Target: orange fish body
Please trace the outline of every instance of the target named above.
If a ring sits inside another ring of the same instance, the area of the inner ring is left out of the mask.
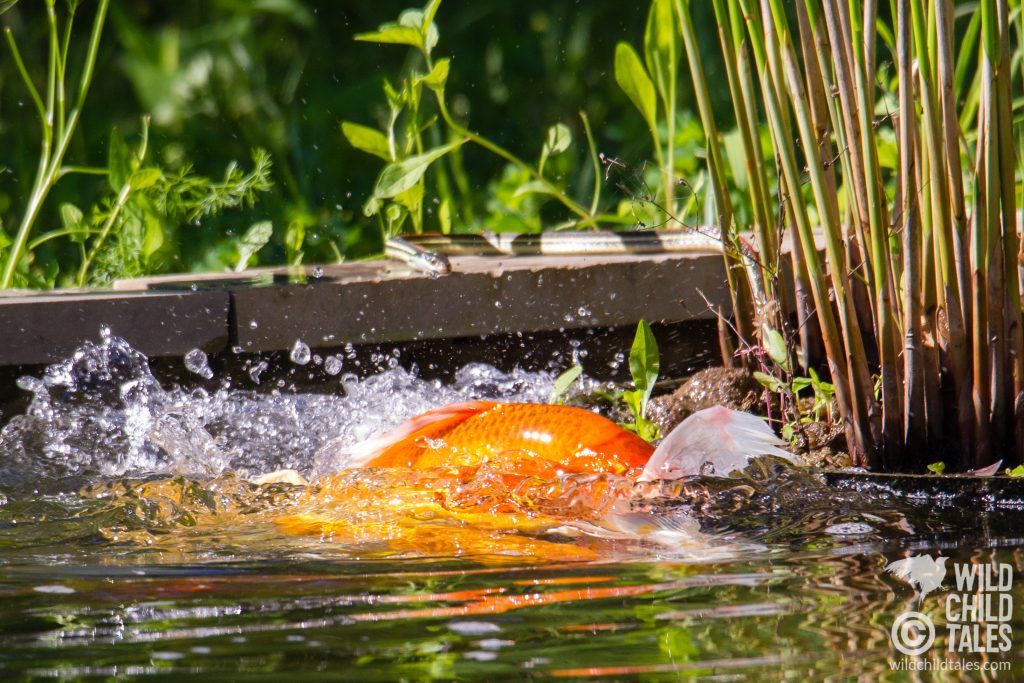
[[[413,419],[413,431],[383,450],[366,464],[372,467],[403,467],[418,469],[448,466],[476,466],[506,454],[521,454],[525,456],[516,460],[524,470],[521,474],[536,476],[553,470],[563,473],[609,473],[626,476],[638,474],[655,449],[644,440],[603,417],[583,409],[554,405],[505,403],[478,401],[442,407]]]
[[[385,435],[350,448],[347,471],[322,479],[306,498],[305,511],[277,520],[278,526],[287,533],[320,535],[357,546],[383,542],[394,551],[434,555],[442,554],[529,557],[555,559],[588,559],[594,555],[587,547],[549,541],[536,537],[574,517],[596,515],[609,499],[616,484],[600,479],[573,487],[574,509],[561,509],[557,501],[560,489],[548,485],[562,475],[608,474],[621,485],[639,474],[655,450],[648,442],[594,412],[565,406],[478,401],[444,406],[415,417]]]

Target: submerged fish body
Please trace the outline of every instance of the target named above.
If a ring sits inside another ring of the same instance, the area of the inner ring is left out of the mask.
[[[698,473],[704,464],[732,469],[759,454],[790,455],[776,447],[781,443],[762,420],[721,407],[697,412],[674,430],[658,449],[604,417],[585,410],[562,406],[477,401],[444,406],[415,417],[388,433],[338,452],[341,473],[322,478],[309,489],[301,512],[276,520],[280,529],[291,534],[316,534],[339,542],[383,546],[392,551],[428,554],[529,557],[539,559],[589,559],[596,552],[587,545],[596,538],[668,537],[680,545],[697,533],[694,526],[678,515],[663,519],[639,515],[631,510],[633,482],[675,478]],[[568,532],[587,538],[571,545],[541,537]]]

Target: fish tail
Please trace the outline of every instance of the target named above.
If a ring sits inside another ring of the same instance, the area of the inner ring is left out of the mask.
[[[746,466],[750,459],[762,455],[774,455],[795,462],[794,455],[778,447],[785,444],[761,418],[751,414],[717,406],[696,412],[681,423],[658,446],[638,480],[643,481],[679,478],[700,473],[705,463],[710,463],[716,473],[723,475]]]

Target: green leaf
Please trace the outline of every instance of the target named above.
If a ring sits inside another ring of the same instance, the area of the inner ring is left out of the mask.
[[[348,121],[341,121],[341,132],[346,139],[354,148],[370,154],[389,162],[393,160],[387,138],[382,132],[364,125]]]
[[[428,26],[433,24],[437,12],[441,4],[441,0],[430,0],[424,10],[423,20]]]
[[[378,214],[381,207],[381,201],[375,197],[370,197],[364,205],[362,210],[365,217],[370,218]]]
[[[442,234],[450,234],[452,225],[451,218],[451,209],[449,199],[445,198],[440,204],[438,210],[438,220]]]
[[[799,378],[794,378],[791,384],[792,389],[794,392],[798,392],[808,387],[812,386],[812,379],[805,377],[797,377]]]
[[[156,184],[163,176],[161,169],[151,167],[140,169],[131,174],[129,181],[132,190],[137,191],[149,188]]]
[[[930,471],[938,475],[942,475],[945,471],[946,467],[945,463],[940,461],[928,465],[927,468]]]
[[[1012,469],[1007,468],[1006,471],[1007,476],[1011,477],[1018,478],[1024,477],[1024,465],[1019,465]]]
[[[66,202],[60,205],[60,212],[62,227],[69,231],[81,229],[84,221],[84,214],[76,205]]]
[[[301,264],[303,257],[302,247],[304,243],[305,233],[305,224],[300,220],[292,220],[289,224],[285,234],[284,241],[286,249],[286,257],[289,265],[296,266]]]
[[[775,393],[783,393],[785,386],[778,378],[759,371],[755,371],[752,373],[755,380],[767,389]]]
[[[549,397],[549,403],[554,404],[560,403],[563,395],[581,375],[583,371],[583,366],[576,364],[559,375],[555,381]]]
[[[272,221],[262,221],[254,224],[243,234],[238,246],[238,260],[234,269],[235,273],[242,271],[248,266],[249,261],[253,255],[267,244],[271,238],[273,233]],[[301,248],[301,241],[297,247]]]
[[[401,161],[390,164],[383,170],[377,181],[374,196],[380,199],[393,197],[407,190],[418,182],[432,163],[454,149],[461,145],[463,141],[456,141],[446,145],[442,145],[422,154],[410,157]]]
[[[781,333],[767,325],[762,326],[763,337],[762,341],[769,356],[779,367],[788,372],[790,368],[788,349],[785,339]]]
[[[656,96],[654,87],[636,52],[632,46],[624,42],[620,42],[616,45],[614,68],[616,82],[643,116],[650,130],[656,132]]]
[[[377,31],[362,33],[355,35],[354,39],[358,41],[386,44],[397,44],[406,45],[423,50],[423,36],[418,27],[403,26],[396,23],[381,24]]]
[[[420,49],[428,55],[437,44],[439,37],[438,29],[432,21],[427,18],[427,14],[423,10],[415,9],[406,9],[400,15],[398,21],[398,25],[414,28],[418,30],[421,36]],[[433,11],[436,15],[436,6]]]
[[[1,15],[15,6],[19,0],[0,0],[0,15]]]
[[[142,246],[142,252],[145,259],[147,260],[163,246],[165,242],[165,232],[163,222],[159,216],[147,213],[145,220],[145,233]]]
[[[131,166],[131,153],[124,141],[117,128],[113,128],[111,132],[108,153],[108,182],[113,191],[120,192],[123,187],[127,183],[132,171]]]
[[[549,156],[559,154],[567,150],[570,146],[572,142],[572,132],[566,125],[559,123],[552,126],[548,129],[546,140],[542,149],[538,169],[540,174],[543,174],[544,167]]]
[[[660,366],[659,352],[656,340],[649,325],[645,320],[640,320],[629,356],[629,366],[636,390],[642,393],[642,400],[639,412],[635,414],[639,417],[644,417],[647,403],[658,377]]]
[[[450,59],[444,58],[438,60],[435,64],[431,72],[422,78],[422,82],[428,87],[435,91],[440,92],[444,90],[450,71]]]
[[[646,66],[663,100],[668,101],[671,82],[675,75],[677,61],[676,56],[676,40],[675,17],[671,0],[653,0],[650,6],[644,37],[644,49]]]

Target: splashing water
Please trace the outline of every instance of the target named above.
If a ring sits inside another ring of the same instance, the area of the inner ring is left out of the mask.
[[[33,395],[27,412],[10,420],[0,432],[0,481],[12,489],[71,490],[98,479],[168,475],[208,478],[231,470],[250,477],[283,468],[295,468],[312,477],[333,470],[331,460],[314,461],[314,454],[331,439],[350,444],[385,431],[409,417],[442,404],[479,398],[542,402],[553,384],[549,375],[516,370],[506,374],[486,365],[465,366],[450,385],[423,380],[397,366],[363,380],[345,374],[339,395],[264,393],[240,390],[163,387],[151,373],[147,358],[121,338],[107,334],[97,343],[86,343],[68,360],[48,367],[41,378],[23,376],[17,385]],[[212,375],[204,353],[192,351],[186,358],[188,369],[203,376]],[[258,361],[260,372],[267,368],[266,361]],[[330,368],[340,370],[340,360]]]

